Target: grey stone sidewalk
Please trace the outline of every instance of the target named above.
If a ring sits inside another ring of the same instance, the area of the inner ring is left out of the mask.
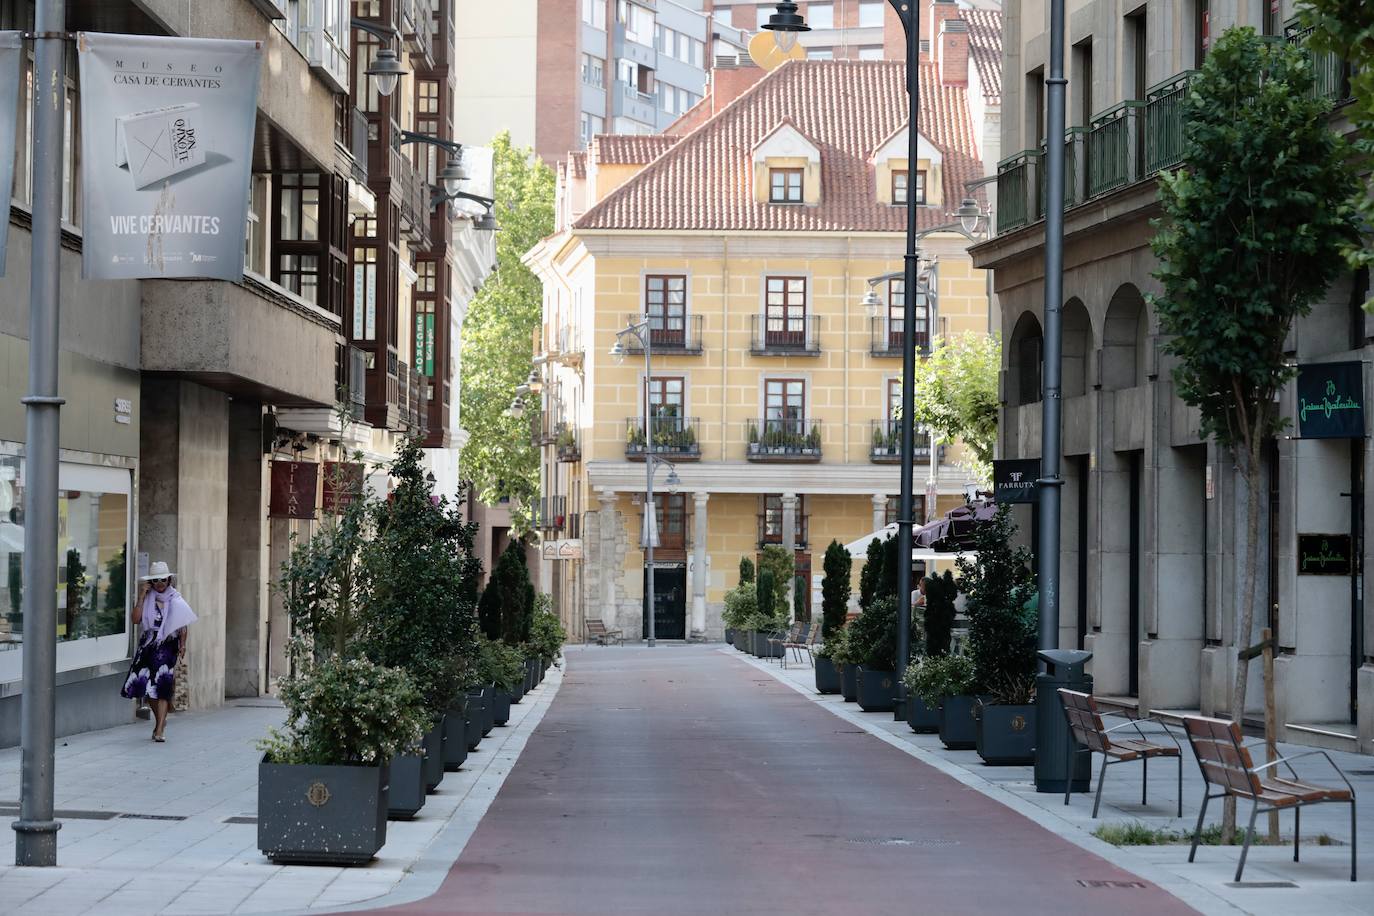
[[[1349,882],[1350,824],[1348,805],[1327,805],[1304,809],[1301,863],[1292,862],[1292,814],[1281,814],[1280,828],[1290,845],[1277,847],[1252,846],[1241,887],[1231,885],[1241,847],[1199,846],[1195,864],[1187,863],[1188,845],[1116,847],[1095,838],[1091,832],[1102,824],[1140,824],[1192,833],[1203,793],[1201,776],[1180,729],[1173,730],[1184,750],[1183,818],[1176,818],[1177,772],[1174,761],[1158,761],[1149,768],[1148,806],[1140,805],[1141,767],[1132,763],[1109,767],[1099,819],[1091,819],[1092,795],[1075,794],[1066,808],[1062,796],[1035,793],[1032,767],[986,767],[974,751],[947,751],[936,735],[914,734],[905,722],[894,722],[891,713],[865,713],[836,695],[818,695],[814,688],[814,671],[810,666],[761,661],[727,647],[721,650],[776,677],[834,713],[992,797],[1070,841],[1164,887],[1203,913],[1282,916],[1374,914],[1374,757],[1328,751],[1356,788],[1359,804],[1359,882]],[[1329,771],[1319,757],[1297,762],[1299,774],[1314,781],[1324,781]],[[1208,823],[1220,823],[1221,805],[1214,801],[1208,811]],[[1100,756],[1094,755],[1092,790],[1096,790]],[[1281,755],[1309,749],[1281,743]],[[1338,845],[1322,846],[1314,842],[1323,833]],[[1268,822],[1262,814],[1255,829],[1262,835]],[[1249,805],[1240,805],[1241,817],[1248,817]]]
[[[151,742],[151,724],[143,722],[59,740],[56,752],[56,803],[61,826],[57,868],[23,869],[12,866],[13,839],[6,839],[0,867],[0,913],[50,916],[250,913],[340,910],[362,903],[402,902],[431,894],[469,838],[562,682],[562,669],[552,667],[544,683],[513,708],[508,726],[493,729],[459,772],[448,773],[415,820],[389,822],[386,844],[371,866],[356,868],[273,865],[256,848],[257,740],[284,718],[281,707],[269,698],[235,702],[220,709],[172,716],[165,745]],[[19,795],[20,751],[0,749],[0,820],[8,827]]]

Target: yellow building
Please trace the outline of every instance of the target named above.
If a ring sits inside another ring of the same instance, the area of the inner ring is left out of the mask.
[[[602,136],[559,168],[558,231],[526,256],[544,284],[544,324],[536,355],[540,381],[543,496],[536,517],[543,541],[542,579],[575,639],[592,618],[634,639],[643,632],[645,454],[672,462],[656,474],[655,629],[659,638],[720,638],[723,596],[737,581],[738,561],[769,543],[793,542],[807,606],[818,604],[822,554],[830,540],[853,541],[895,519],[899,483],[892,406],[899,395],[903,328],[901,271],[907,194],[921,195],[920,227],[946,226],[982,166],[968,100],[967,56],[961,69],[939,59],[922,62],[919,163],[907,162],[905,65],[886,61],[793,61],[764,76],[757,69],[716,71],[711,94],[665,137]],[[924,237],[932,295],[923,295],[916,335],[923,350],[934,336],[988,331],[988,284],[964,251],[969,241],[954,231]],[[969,478],[957,465],[957,445],[935,449],[934,505],[926,505],[931,450],[928,439],[917,443],[917,520],[960,504]],[[643,317],[650,323],[651,374],[636,340],[622,363],[609,355],[618,333]],[[869,318],[862,301],[872,281],[884,305],[878,318]],[[644,439],[646,408],[652,413],[651,440]],[[681,483],[667,493],[670,469]]]

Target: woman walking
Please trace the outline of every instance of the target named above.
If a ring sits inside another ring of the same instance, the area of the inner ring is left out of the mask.
[[[159,561],[152,564],[149,575],[142,577],[142,587],[131,616],[133,623],[140,626],[139,644],[121,695],[131,699],[145,698],[151,703],[155,718],[152,741],[163,743],[166,720],[175,689],[175,670],[186,649],[187,641],[187,627],[197,619],[189,605],[171,583],[172,574],[165,562]]]

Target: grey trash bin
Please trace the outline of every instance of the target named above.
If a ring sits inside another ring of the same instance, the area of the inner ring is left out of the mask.
[[[1091,754],[1073,752],[1083,747],[1072,740],[1067,721],[1057,690],[1063,688],[1092,694],[1092,677],[1083,670],[1092,653],[1079,650],[1043,650],[1036,654],[1045,665],[1045,670],[1036,677],[1038,741],[1047,742],[1047,748],[1037,747],[1034,770],[1036,791],[1042,793],[1065,793],[1070,756],[1073,762],[1072,792],[1089,792],[1091,765]]]

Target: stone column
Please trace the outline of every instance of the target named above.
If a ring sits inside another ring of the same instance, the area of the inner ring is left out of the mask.
[[[694,542],[693,546],[694,568],[692,587],[693,596],[691,626],[691,637],[704,638],[706,626],[707,552],[707,505],[709,494],[701,490],[693,493],[694,505]]]
[[[787,551],[789,557],[795,558],[796,532],[796,512],[798,500],[796,495],[792,493],[785,493],[781,496],[782,518],[782,548]],[[793,594],[795,582],[795,574],[789,578],[786,591],[787,601],[787,617],[790,623],[793,617],[795,599]]]
[[[873,531],[877,531],[883,528],[886,523],[887,494],[883,493],[876,493],[871,496],[872,504],[872,527]]]
[[[600,543],[600,574],[602,590],[601,606],[601,618],[607,629],[618,629],[615,591],[615,582],[620,573],[615,567],[615,522],[617,495],[613,489],[603,488],[598,492],[601,506]]]

